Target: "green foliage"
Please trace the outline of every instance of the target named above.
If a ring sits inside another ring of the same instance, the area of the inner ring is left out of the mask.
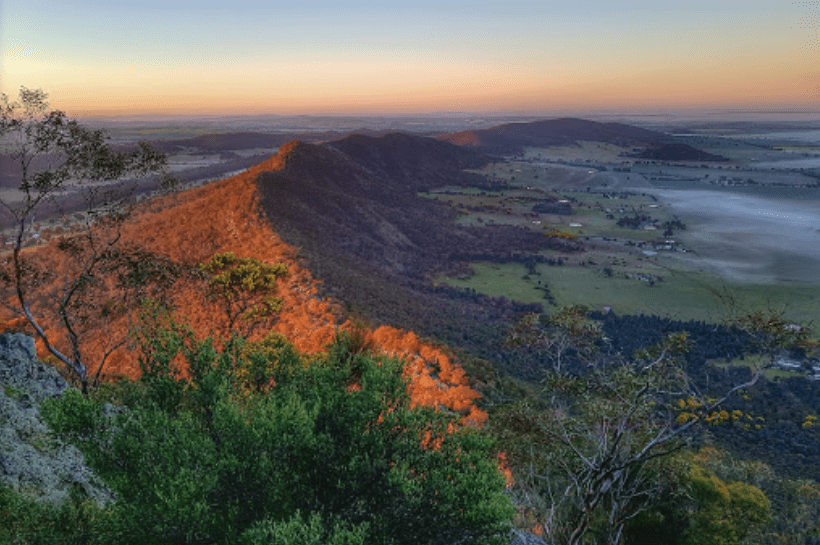
[[[786,320],[783,313],[770,310],[765,312],[758,310],[745,315],[738,320],[738,324],[752,335],[754,347],[758,351],[769,356],[773,363],[777,353],[785,350],[801,352],[805,354],[816,353],[820,344],[813,336],[811,328],[806,325],[800,325],[792,323]]]
[[[457,428],[457,415],[425,408],[411,408],[401,360],[375,358],[346,336],[340,336],[324,356],[308,361],[280,336],[272,335],[254,344],[235,337],[223,343],[191,340],[186,329],[164,314],[165,325],[149,335],[143,328],[142,354],[149,373],[137,384],[119,384],[129,405],[120,411],[103,411],[100,402],[70,394],[50,405],[49,420],[61,434],[78,442],[96,471],[116,493],[118,502],[111,507],[112,524],[111,543],[236,543],[239,535],[247,543],[324,543],[353,544],[502,543],[506,538],[512,513],[490,439],[476,430]],[[180,357],[190,370],[190,382],[180,379],[173,365]],[[177,386],[172,401],[167,394],[169,383]]]
[[[210,274],[208,295],[212,298],[220,300],[224,303],[229,330],[233,330],[240,321],[252,327],[259,322],[276,314],[281,308],[282,300],[274,296],[276,289],[276,282],[279,277],[287,275],[288,267],[286,263],[264,264],[256,258],[238,258],[231,252],[217,253],[208,261],[200,264],[200,271]]]
[[[571,352],[577,357],[588,361],[594,357],[598,351],[598,342],[602,337],[600,324],[588,318],[589,309],[581,305],[562,307],[552,314],[548,315],[528,314],[522,318],[510,329],[506,342],[510,346],[544,348],[554,370],[560,373],[564,368],[567,354]]]
[[[190,329],[176,321],[164,306],[155,301],[143,301],[143,307],[138,317],[138,323],[133,335],[139,347],[138,357],[141,373],[141,383],[145,386],[143,394],[146,399],[166,411],[174,411],[181,404],[184,386],[176,360],[181,351],[192,342],[193,334]]]
[[[696,505],[694,514],[690,517],[691,522],[682,542],[685,545],[734,545],[742,542],[754,527],[768,522],[770,517],[770,501],[760,489],[752,485],[741,482],[726,483],[710,471],[698,465],[693,465],[689,488]]]
[[[326,526],[322,521],[322,516],[315,512],[306,520],[298,513],[287,521],[277,522],[270,519],[263,520],[244,532],[242,538],[242,545],[267,545],[273,543],[280,545],[364,545],[368,527],[366,523],[353,527],[339,522],[330,530],[326,530]]]
[[[15,492],[0,482],[0,543],[20,545],[73,545],[79,543],[106,543],[101,538],[106,533],[107,514],[88,499],[78,490],[73,490],[69,500],[61,505],[42,504]]]
[[[74,443],[83,444],[91,440],[101,431],[100,427],[104,421],[102,406],[88,397],[82,395],[77,389],[67,389],[60,398],[44,400],[41,405],[40,412],[51,428],[58,432],[66,439]]]
[[[820,537],[820,528],[817,523],[820,518],[820,485],[811,479],[789,479],[777,474],[767,464],[754,460],[746,460],[734,457],[729,452],[710,447],[704,447],[693,456],[696,463],[708,472],[716,474],[724,484],[735,482],[745,483],[761,489],[770,501],[770,522],[753,521],[748,526],[749,533],[743,542],[764,545],[773,545],[815,543]],[[680,499],[674,504],[679,511],[687,505],[694,511],[694,507],[690,500]],[[687,488],[686,495],[692,496]]]
[[[272,332],[257,341],[248,341],[243,344],[235,373],[239,388],[259,393],[268,390],[278,382],[292,378],[293,374],[305,366],[301,356],[283,335]]]
[[[652,519],[675,521],[677,535],[682,529],[679,514],[660,511],[659,507],[682,486],[688,472],[687,465],[675,454],[686,445],[686,431],[701,418],[697,415],[683,421],[675,420],[679,412],[676,403],[684,395],[697,400],[707,413],[712,412],[718,401],[701,399],[690,385],[679,357],[689,345],[685,334],[672,334],[659,345],[636,353],[633,362],[600,364],[575,375],[554,369],[546,373],[543,393],[537,403],[514,404],[497,411],[491,420],[493,431],[510,462],[516,481],[514,492],[529,510],[527,516],[541,525],[552,539],[570,544],[591,543],[621,543],[640,527],[646,535],[656,526]],[[561,316],[567,328],[583,315],[578,311]],[[637,525],[630,522],[643,513],[647,513]]]

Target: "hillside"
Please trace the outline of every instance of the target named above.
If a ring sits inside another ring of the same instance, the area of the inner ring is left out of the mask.
[[[510,123],[491,128],[455,133],[441,136],[437,138],[460,145],[474,146],[482,150],[497,152],[508,152],[518,150],[524,146],[545,147],[552,146],[571,145],[579,141],[591,141],[604,142],[624,146],[645,145],[666,140],[670,138],[662,133],[620,123],[604,123],[574,118],[560,118],[526,123]]]
[[[526,123],[510,123],[486,129],[458,132],[437,137],[460,146],[471,147],[486,153],[497,154],[519,153],[526,147],[540,147],[573,146],[582,141],[602,142],[623,147],[643,148],[631,156],[659,160],[675,161],[682,160],[715,161],[724,159],[679,142],[675,142],[675,138],[664,133],[621,123],[611,122],[605,123],[573,118],[560,118]]]
[[[283,301],[282,311],[255,333],[256,338],[268,329],[285,335],[299,351],[310,353],[324,350],[338,329],[351,327],[339,303],[320,295],[313,274],[302,263],[297,249],[283,241],[275,228],[282,222],[273,216],[269,221],[259,208],[261,201],[256,181],[263,173],[284,168],[287,146],[279,155],[236,176],[201,187],[154,199],[143,204],[124,227],[121,244],[123,248],[138,248],[140,261],[158,264],[154,275],[167,284],[142,295],[165,299],[178,315],[188,321],[197,335],[226,334],[222,309],[219,302],[206,298],[207,280],[196,267],[217,253],[230,251],[239,256],[255,257],[266,263],[287,263],[289,273],[278,281],[277,294]],[[423,342],[413,333],[385,326],[366,332],[365,336],[384,352],[408,357],[407,372],[412,379],[411,392],[415,403],[444,404],[480,420],[485,416],[471,403],[478,396],[469,386],[463,371],[441,350]],[[34,307],[35,314],[53,316],[46,321],[46,330],[59,336],[58,319],[52,314],[54,303],[50,294],[62,283],[62,273],[70,274],[55,239],[30,251],[31,260],[56,273],[39,286]],[[89,361],[98,362],[103,354],[123,339],[135,316],[130,313],[116,317],[96,318],[84,326],[82,349]],[[140,371],[135,355],[126,345],[114,350],[105,365],[104,376],[134,376]],[[95,283],[95,298],[109,300],[117,277],[109,275]],[[4,310],[5,329],[29,330],[22,320]],[[38,353],[44,358],[46,353],[41,344]]]
[[[299,247],[317,278],[323,281],[323,292],[347,303],[351,311],[377,324],[394,324],[443,341],[454,347],[470,347],[473,351],[490,353],[499,345],[511,318],[530,307],[465,291],[434,285],[435,275],[462,267],[474,257],[506,260],[534,254],[545,248],[574,253],[580,245],[547,237],[536,231],[508,225],[464,226],[457,221],[458,212],[445,203],[418,195],[419,191],[445,185],[487,187],[488,179],[460,170],[488,162],[487,157],[433,139],[404,135],[390,135],[379,138],[355,136],[320,146],[295,142],[282,148],[274,159],[282,164],[263,173],[258,179],[261,193],[261,205],[276,231],[290,244]]]
[[[354,137],[323,146],[294,142],[282,148],[276,158],[283,166],[262,173],[258,182],[262,191],[262,205],[272,223],[303,250],[321,249],[343,259],[365,259],[386,270],[419,277],[436,269],[443,255],[449,254],[454,248],[488,243],[501,251],[508,237],[522,235],[500,229],[495,237],[486,238],[470,231],[449,228],[456,215],[448,207],[418,196],[416,192],[447,184],[486,183],[485,178],[461,172],[462,167],[480,165],[481,156],[454,148],[457,156],[441,155],[440,144],[431,139],[401,135],[392,135],[384,138]],[[538,238],[530,236],[533,243],[540,242]],[[434,149],[423,148],[432,144]]]

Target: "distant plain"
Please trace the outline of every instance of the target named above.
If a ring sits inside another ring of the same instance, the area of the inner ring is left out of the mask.
[[[581,303],[596,309],[608,307],[620,313],[656,314],[677,319],[722,320],[756,309],[782,311],[791,320],[820,323],[820,174],[815,166],[820,164],[816,130],[791,130],[791,125],[736,135],[731,127],[712,120],[707,128],[687,127],[688,140],[702,149],[731,159],[726,163],[696,164],[683,161],[638,161],[624,157],[632,150],[604,143],[582,142],[576,147],[528,148],[524,153],[486,169],[489,176],[500,177],[517,187],[544,190],[575,201],[572,216],[541,217],[537,229],[551,223],[586,240],[587,250],[581,258],[569,258],[565,267],[538,266],[534,276],[515,264],[474,264],[474,277],[438,279],[455,286],[471,288],[489,295],[516,297],[526,302],[544,301],[543,286],[548,286],[556,306]],[[645,213],[661,221],[678,217],[688,228],[662,238],[660,232],[624,229],[606,220],[607,211],[619,216]],[[534,223],[532,218],[523,219],[508,206],[507,211],[471,213],[460,219],[466,222]],[[675,252],[653,249],[666,238],[674,239]]]

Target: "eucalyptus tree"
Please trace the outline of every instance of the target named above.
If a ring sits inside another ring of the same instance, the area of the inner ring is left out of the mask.
[[[672,491],[683,488],[690,477],[690,466],[681,456],[696,425],[718,425],[733,418],[722,406],[736,392],[752,387],[772,361],[754,370],[749,377],[720,392],[703,392],[687,373],[683,355],[691,349],[687,331],[672,333],[656,346],[618,357],[594,353],[596,330],[586,323],[583,308],[562,309],[547,319],[527,318],[512,328],[510,343],[551,347],[553,359],[546,363],[540,396],[496,410],[490,423],[512,467],[515,483],[512,492],[529,513],[531,523],[541,526],[545,534],[557,542],[572,545],[587,543],[624,544],[631,520],[657,507]],[[788,348],[815,349],[817,345],[807,329],[758,312],[739,324],[757,340],[751,348],[773,354]],[[569,370],[555,362],[572,347],[585,364]]]
[[[64,111],[50,109],[46,92],[21,87],[17,102],[0,93],[0,143],[6,166],[4,174],[5,190],[0,193],[0,203],[11,248],[6,256],[2,276],[7,292],[3,304],[28,323],[50,353],[66,366],[85,390],[98,380],[108,356],[124,343],[124,339],[111,340],[92,367],[81,346],[81,339],[91,326],[90,315],[115,309],[121,301],[100,299],[92,295],[101,282],[100,273],[130,265],[136,266],[141,260],[132,253],[130,260],[122,261],[122,226],[132,211],[136,189],[147,176],[163,171],[168,158],[143,142],[129,149],[119,150],[112,146],[104,130],[93,130],[66,116]],[[79,219],[57,241],[59,270],[26,248],[37,238],[35,219],[49,215],[57,216],[71,212]]]

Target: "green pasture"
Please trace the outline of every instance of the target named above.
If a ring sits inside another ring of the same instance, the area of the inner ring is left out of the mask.
[[[631,214],[614,214],[616,219],[606,218],[607,212],[589,208],[576,207],[572,216],[552,216],[553,222],[545,221],[544,223],[582,236],[593,237],[610,237],[636,241],[636,242],[656,240],[662,238],[662,230],[638,230],[616,225],[617,218]],[[668,215],[655,212],[648,214],[662,222],[669,219]],[[582,227],[568,227],[572,223],[579,223]]]
[[[663,276],[663,281],[650,286],[648,282],[632,278],[627,279],[617,272],[610,277],[605,276],[601,267],[549,267],[542,264],[541,271],[558,305],[584,304],[592,308],[612,307],[618,314],[655,314],[681,320],[693,319],[714,322],[732,319],[756,310],[783,312],[786,318],[795,322],[820,324],[820,286],[795,284],[751,284],[724,281],[713,275],[669,269],[648,269],[647,273]]]
[[[761,354],[746,355],[743,359],[736,358],[727,362],[712,360],[710,363],[720,368],[733,367],[748,367],[753,373],[761,367],[769,364],[769,356]],[[763,371],[763,376],[771,381],[781,380],[785,378],[806,377],[806,372],[802,370],[793,370],[777,368],[768,368]]]
[[[558,306],[581,304],[599,310],[607,306],[619,314],[653,314],[679,320],[702,320],[708,322],[721,322],[757,310],[770,310],[784,313],[786,318],[795,322],[820,324],[820,290],[817,286],[793,284],[746,284],[726,282],[706,273],[677,271],[654,266],[648,263],[644,269],[646,274],[664,277],[652,286],[648,282],[634,277],[626,278],[623,270],[613,266],[614,276],[606,276],[601,265],[568,265],[560,266],[538,265],[535,275],[530,275],[522,264],[475,263],[473,277],[462,279],[441,277],[436,280],[455,287],[470,288],[487,295],[498,296],[525,303],[539,302],[545,304],[545,310],[551,310],[537,281],[548,287]],[[628,274],[639,274],[640,270],[629,267]]]
[[[598,246],[601,237],[640,242],[664,240],[662,227],[656,230],[636,230],[616,226],[616,219],[636,213],[657,218],[659,226],[673,218],[672,212],[650,196],[635,192],[593,192],[551,189],[538,166],[513,162],[487,166],[482,172],[496,178],[506,179],[516,186],[500,191],[483,191],[472,188],[445,187],[422,195],[446,202],[461,212],[458,222],[468,225],[506,224],[519,225],[540,231],[552,228],[579,236],[580,240],[591,239],[586,252],[581,255],[565,256],[569,263],[563,266],[539,265],[532,276],[522,264],[473,264],[474,274],[471,278],[437,278],[455,287],[470,288],[489,296],[502,296],[525,303],[540,302],[549,311],[542,286],[546,285],[558,305],[584,304],[593,309],[611,308],[620,314],[653,314],[681,320],[693,319],[714,322],[730,320],[756,310],[782,311],[790,321],[820,324],[820,286],[799,284],[756,284],[725,281],[709,273],[685,269],[677,264],[667,268],[662,255],[648,258],[635,249],[631,250],[621,246]],[[535,201],[547,196],[572,199],[573,215],[534,214],[531,209]],[[673,238],[686,244],[687,231],[676,232]],[[663,166],[664,174],[674,174],[675,168]],[[640,278],[640,274],[649,275],[654,284]],[[605,268],[611,268],[611,276],[604,273]],[[761,191],[754,187],[737,189]]]
[[[513,162],[495,163],[474,171],[492,178],[502,180],[511,184],[520,186],[543,187],[548,188],[552,185],[549,180],[549,176],[545,172],[543,167],[534,165],[524,162]]]
[[[460,212],[457,222],[465,225],[476,226],[491,224],[519,225],[531,228],[541,229],[541,225],[532,223],[539,217],[532,212],[532,208],[535,203],[546,198],[548,194],[541,190],[515,187],[499,191],[488,191],[471,188],[445,187],[429,192],[420,192],[419,196],[436,199],[449,205]]]
[[[489,224],[519,225],[537,229],[553,227],[582,236],[599,236],[629,239],[637,241],[650,241],[658,239],[661,235],[658,231],[642,231],[616,226],[617,218],[636,212],[649,215],[661,222],[671,219],[671,215],[648,196],[633,194],[623,197],[605,197],[598,193],[566,191],[553,193],[537,188],[516,187],[500,191],[484,191],[473,188],[461,188],[450,187],[418,194],[424,197],[438,199],[463,213],[457,220],[464,225],[478,226]],[[533,214],[532,208],[535,203],[548,197],[557,198],[569,198],[574,199],[572,215]],[[582,227],[569,227],[573,223],[580,223]],[[606,218],[611,212],[615,219]],[[484,210],[475,210],[478,206]]]
[[[543,285],[547,278],[537,275],[531,276],[524,265],[515,263],[504,264],[484,263],[476,263],[472,265],[475,274],[468,279],[441,277],[437,279],[438,282],[461,288],[471,288],[482,294],[497,297],[503,296],[511,300],[526,303],[546,303],[543,292],[537,283],[540,279]]]
[[[616,270],[612,277],[606,276],[601,267],[592,266],[552,267],[544,266],[543,274],[546,278],[551,292],[559,306],[581,304],[599,310],[606,306],[611,307],[617,314],[653,314],[683,320],[696,319],[711,320],[718,319],[722,313],[721,304],[697,278],[651,269],[643,273],[663,277],[663,281],[656,280],[654,285],[634,277],[626,278],[623,273]],[[641,274],[637,271],[630,274]]]

